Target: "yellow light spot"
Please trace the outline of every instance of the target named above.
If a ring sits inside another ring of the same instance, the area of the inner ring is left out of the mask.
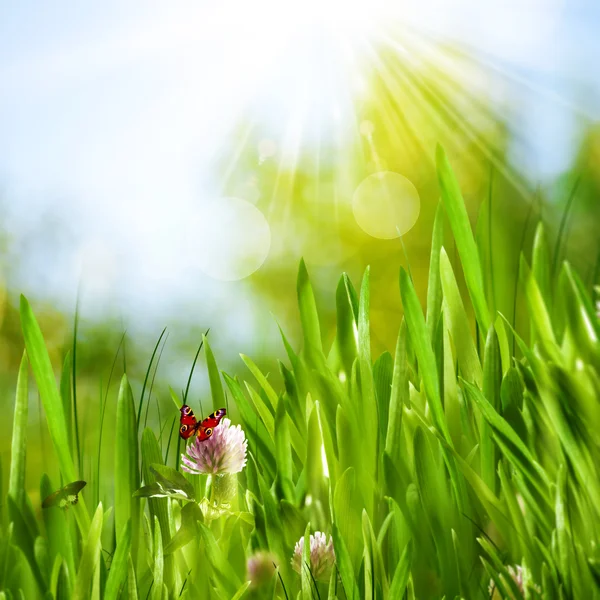
[[[393,239],[405,234],[413,227],[420,213],[420,200],[418,192],[413,184],[405,177],[397,173],[386,171],[373,174],[364,179],[355,191],[352,203],[354,216],[358,224],[367,234],[380,239]]]

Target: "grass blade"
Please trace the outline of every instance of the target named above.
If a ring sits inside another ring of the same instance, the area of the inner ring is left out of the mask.
[[[402,430],[402,418],[404,406],[408,404],[409,392],[408,367],[408,363],[406,358],[407,350],[406,346],[407,342],[406,337],[407,333],[406,326],[406,322],[403,318],[400,328],[396,347],[390,399],[388,423],[386,435],[385,451],[391,458],[395,465],[401,458],[402,451],[400,442]]]
[[[461,261],[468,289],[475,312],[481,331],[488,331],[490,324],[489,310],[485,298],[485,291],[480,259],[465,205],[458,182],[442,147],[438,145],[436,151],[436,157],[437,173],[443,202],[454,236]]]
[[[162,331],[157,341],[152,353],[150,361],[147,368],[143,384],[138,408],[137,419],[137,426],[139,432],[139,427],[141,420],[141,416],[145,392],[152,365],[156,354],[160,345],[162,339],[166,332],[166,326]]]
[[[154,567],[153,571],[154,579],[154,583],[152,591],[152,600],[162,600],[163,596],[164,561],[163,550],[163,544],[160,524],[158,518],[154,515],[154,544],[153,548],[154,552]]]
[[[212,350],[205,335],[203,335],[202,340],[205,350],[206,362],[210,385],[213,407],[215,409],[226,407],[226,401],[221,378]]]
[[[140,500],[133,497],[133,493],[140,487],[137,430],[134,398],[127,376],[123,375],[121,382],[117,403],[115,453],[115,528],[117,532],[122,532],[128,522],[131,529],[132,547],[131,552],[134,562],[136,561],[140,522]]]
[[[412,346],[417,357],[426,394],[430,405],[434,423],[447,441],[452,444],[444,416],[443,406],[441,400],[436,360],[426,328],[425,322],[419,301],[411,280],[404,269],[400,271],[400,290],[405,312],[405,317]]]
[[[297,293],[304,340],[305,351],[308,357],[315,355],[322,355],[322,347],[321,334],[315,298],[304,260],[301,260],[297,280]]]
[[[100,538],[102,530],[103,520],[103,510],[102,503],[99,504],[89,529],[89,533],[83,550],[74,588],[73,596],[73,600],[87,600],[90,595],[90,590],[94,574],[99,565],[101,550],[101,545]]]
[[[472,337],[471,330],[451,264],[444,248],[442,248],[440,255],[440,275],[444,297],[443,301],[444,311],[444,322],[449,327],[456,351],[460,370],[464,378],[481,386],[482,380],[482,371],[476,347]]]
[[[122,531],[114,554],[111,563],[110,569],[106,583],[104,596],[104,600],[117,600],[121,589],[125,582],[127,575],[128,564],[132,533],[131,523],[129,520]]]
[[[62,401],[57,386],[53,370],[40,328],[28,302],[25,297],[21,295],[20,308],[21,322],[26,348],[46,415],[49,431],[58,460],[61,473],[67,482],[76,481],[77,477],[75,468],[69,445],[67,428]],[[87,536],[90,520],[84,501],[80,499],[74,510],[82,535]]]
[[[60,394],[62,399],[68,438],[69,446],[72,454],[73,450],[73,434],[72,395],[71,391],[72,387],[72,374],[73,362],[71,353],[70,351],[66,353],[61,374],[60,385]]]
[[[404,549],[395,570],[389,591],[389,597],[392,599],[399,598],[403,598],[408,581],[412,560],[412,542],[409,542]]]
[[[432,340],[440,313],[442,302],[442,293],[440,277],[440,252],[442,247],[444,235],[444,222],[443,205],[439,202],[434,219],[431,249],[427,293],[427,305],[426,316],[427,328],[429,335]]]
[[[24,509],[25,493],[26,455],[28,423],[28,385],[29,365],[25,351],[21,361],[18,374],[11,448],[11,458],[9,478],[9,494],[20,508]]]

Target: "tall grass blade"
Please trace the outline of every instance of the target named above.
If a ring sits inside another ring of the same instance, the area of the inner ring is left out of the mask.
[[[140,500],[133,497],[133,493],[140,487],[138,446],[135,404],[132,392],[127,376],[124,374],[121,381],[117,403],[115,453],[115,470],[114,474],[115,490],[115,526],[116,532],[123,532],[128,522],[131,529],[131,552],[134,562],[136,561],[138,541],[140,528]]]
[[[552,258],[552,271],[553,275],[557,275],[560,254],[562,246],[563,238],[573,202],[578,190],[582,178],[578,176],[575,181],[567,200],[564,211],[562,216]]]
[[[73,595],[73,600],[87,600],[90,596],[90,590],[94,574],[99,567],[101,548],[101,536],[103,521],[103,510],[102,503],[99,503],[89,529],[87,539],[83,548],[74,588]]]
[[[110,569],[106,583],[104,596],[104,600],[117,600],[127,577],[128,562],[130,554],[129,553],[131,545],[132,530],[130,521],[129,520],[121,531],[115,552],[112,559]]]
[[[409,393],[408,364],[406,356],[407,333],[406,326],[406,322],[403,318],[399,331],[395,354],[389,410],[388,426],[386,434],[385,451],[391,458],[394,463],[400,460],[402,451],[400,441],[402,430],[402,418],[404,405],[408,405]]]
[[[38,324],[26,298],[21,295],[20,310],[22,327],[28,357],[31,364],[46,415],[49,431],[58,460],[61,472],[66,481],[69,482],[77,480],[76,472],[69,446],[67,429],[62,402],[57,386],[49,356]],[[82,534],[86,536],[90,521],[85,504],[82,498],[74,509]]]
[[[304,260],[301,260],[297,280],[297,293],[304,340],[305,351],[308,357],[322,355],[322,345],[321,334],[315,298]]]
[[[495,330],[493,326],[489,330],[486,341],[484,360],[483,393],[495,411],[499,411],[501,406],[500,391],[502,380],[502,366],[500,354],[500,348]],[[489,424],[484,418],[481,423],[480,438],[481,472],[483,480],[493,492],[496,487],[496,463],[495,448]]]
[[[440,277],[440,252],[443,244],[444,232],[444,219],[443,206],[440,201],[437,207],[434,220],[430,257],[428,281],[427,294],[427,304],[426,317],[427,329],[430,337],[433,341],[434,334],[440,314],[442,302],[442,291]]]
[[[18,374],[11,447],[11,457],[8,492],[18,506],[23,510],[25,499],[26,454],[27,444],[28,418],[28,385],[29,365],[25,351],[22,357]]]
[[[474,343],[466,312],[460,294],[451,264],[444,248],[442,248],[440,255],[440,275],[444,297],[443,301],[444,313],[444,323],[449,327],[456,351],[460,371],[464,378],[481,386],[482,380],[482,371],[475,343]]]
[[[398,563],[395,568],[394,574],[389,591],[389,599],[399,598],[403,598],[409,578],[412,559],[412,542],[409,542],[404,549]]]
[[[205,350],[206,362],[210,385],[213,407],[215,409],[226,407],[226,401],[221,376],[217,366],[215,358],[211,348],[205,335],[203,335],[202,340]]]
[[[65,356],[62,369],[60,383],[60,394],[62,399],[69,445],[72,455],[74,438],[73,427],[72,385],[72,371],[73,365],[72,354],[69,350]]]
[[[436,158],[437,172],[442,198],[454,236],[461,261],[468,289],[480,329],[484,331],[488,331],[490,324],[490,319],[488,307],[485,298],[485,291],[482,270],[479,255],[464,202],[458,182],[442,147],[438,145],[436,151]]]
[[[82,470],[82,458],[79,431],[79,425],[77,401],[77,341],[79,321],[79,294],[80,290],[78,289],[75,311],[72,350],[72,390],[73,412],[73,419],[75,438],[75,449],[78,469],[81,475]]]
[[[450,438],[445,419],[440,395],[440,391],[436,360],[426,328],[425,321],[417,295],[410,279],[405,271],[401,268],[400,275],[400,290],[405,312],[405,317],[412,346],[416,354],[427,397],[435,425],[449,443],[452,443]]]
[[[137,418],[137,426],[139,432],[139,427],[141,420],[141,416],[145,392],[151,370],[152,365],[156,354],[160,345],[162,339],[166,332],[166,326],[162,331],[156,343],[151,356],[146,372],[143,384],[138,407]]]
[[[153,546],[154,560],[154,566],[153,570],[154,580],[154,584],[152,590],[152,600],[162,600],[163,596],[164,561],[163,548],[163,543],[160,524],[158,518],[154,515],[154,542]]]

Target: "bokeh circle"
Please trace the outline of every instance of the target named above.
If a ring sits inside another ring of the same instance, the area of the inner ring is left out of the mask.
[[[382,171],[371,175],[364,179],[355,190],[352,201],[353,214],[360,228],[373,237],[381,239],[393,239],[405,234],[415,225],[420,212],[420,198],[417,190],[410,180],[400,174],[389,171]]]
[[[269,225],[263,213],[250,202],[236,197],[224,197],[203,205],[194,220],[193,247],[199,268],[207,275],[214,279],[222,281],[237,281],[249,276],[261,267],[268,255],[271,243],[271,233]]]

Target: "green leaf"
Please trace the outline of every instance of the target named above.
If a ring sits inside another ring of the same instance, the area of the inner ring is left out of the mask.
[[[356,580],[351,558],[348,552],[346,545],[335,521],[332,523],[332,534],[336,561],[347,600],[360,600],[360,592]]]
[[[412,560],[413,548],[413,544],[411,539],[404,549],[396,567],[389,591],[389,596],[391,599],[398,598],[403,598],[408,581]]]
[[[317,412],[320,434],[321,438],[323,441],[323,448],[325,452],[325,456],[330,484],[330,492],[334,490],[337,482],[339,471],[339,464],[335,454],[334,443],[332,437],[332,432],[329,424],[326,419],[320,401],[315,401],[315,409]],[[335,430],[333,432],[335,435]]]
[[[401,459],[401,440],[403,407],[408,404],[409,398],[409,378],[407,356],[407,337],[406,322],[403,318],[399,331],[395,354],[389,409],[388,425],[386,435],[385,451],[391,458],[394,463]]]
[[[314,295],[304,260],[300,261],[297,283],[297,292],[300,316],[304,338],[305,351],[308,357],[316,354],[322,354],[322,345],[320,328],[316,303]]]
[[[28,423],[28,383],[29,365],[25,351],[22,358],[18,374],[11,448],[11,458],[9,478],[9,494],[20,508],[24,506],[26,465],[26,458]]]
[[[231,570],[229,563],[219,547],[212,532],[204,524],[200,523],[199,526],[200,536],[205,548],[206,556],[210,564],[210,576],[215,586],[222,591],[225,597],[229,598],[235,594],[242,584],[235,572]]]
[[[121,381],[117,402],[115,446],[115,527],[117,532],[123,531],[126,524],[130,521],[132,545],[131,550],[133,559],[136,560],[140,525],[140,502],[132,495],[140,487],[137,430],[134,398],[126,375],[124,374]]]
[[[532,272],[534,277],[537,282],[542,297],[547,307],[551,310],[552,305],[551,296],[551,279],[550,260],[547,242],[543,225],[540,221],[537,226],[533,243],[532,260]]]
[[[271,411],[272,409],[264,398],[259,394],[256,391],[247,381],[245,385],[255,408],[259,415],[262,422],[265,426],[269,434],[270,439],[274,441],[274,417]]]
[[[283,399],[279,399],[277,406],[275,425],[275,444],[277,468],[277,483],[282,496],[292,502],[294,495],[294,491],[292,479],[292,453],[289,433],[288,418]]]
[[[442,287],[444,294],[443,306],[444,310],[444,322],[449,327],[456,351],[461,374],[466,380],[481,386],[482,380],[482,370],[468,320],[451,264],[444,248],[442,248],[440,255],[440,272]]]
[[[369,518],[367,513],[363,508],[362,515],[362,528],[364,548],[365,582],[365,588],[368,589],[367,582],[373,591],[373,596],[388,598],[389,592],[389,585],[384,566],[384,562]],[[371,562],[372,572],[371,576],[367,572],[367,564]],[[367,592],[366,597],[370,596]]]
[[[440,251],[442,247],[444,235],[444,225],[443,221],[444,217],[442,204],[438,202],[434,220],[430,257],[427,296],[427,307],[426,314],[427,330],[432,341],[440,314],[442,302],[442,293],[440,275]]]
[[[270,403],[270,410],[274,411],[277,404],[278,398],[277,394],[266,378],[254,362],[250,358],[243,354],[239,355],[248,368],[252,373],[261,387],[264,391]]]
[[[164,550],[165,555],[171,554],[180,548],[186,545],[198,536],[198,532],[197,521],[203,522],[203,516],[199,505],[195,502],[189,502],[181,509],[181,523],[179,528],[175,534],[171,539],[168,545]]]
[[[73,600],[86,600],[89,598],[91,585],[95,571],[99,566],[101,550],[101,543],[100,539],[102,530],[103,520],[103,510],[102,503],[99,503],[90,527],[87,539],[84,545],[78,570],[73,593]]]
[[[46,539],[40,536],[35,538],[34,547],[34,554],[36,563],[42,577],[46,590],[49,583],[50,570],[48,548],[48,544]]]
[[[72,407],[71,385],[73,361],[71,352],[67,350],[63,364],[60,382],[60,394],[62,399],[68,438],[71,455],[73,451],[73,430]]]
[[[194,486],[186,479],[182,473],[172,468],[159,463],[156,463],[149,466],[152,473],[156,478],[157,483],[160,483],[164,489],[170,489],[178,491],[186,499],[193,500],[195,496]]]
[[[360,533],[361,529],[360,515],[361,511],[360,496],[356,484],[356,472],[354,467],[350,467],[343,472],[336,485],[333,496],[333,507],[334,521],[337,525],[339,534],[344,542],[344,549],[348,554],[353,572],[358,572],[362,553],[362,546]]]
[[[120,536],[111,563],[104,594],[104,600],[117,600],[121,589],[125,582],[127,575],[128,562],[130,554],[132,530],[131,521],[128,521],[125,526],[121,531]]]
[[[305,467],[307,475],[307,484],[309,492],[315,499],[320,498],[320,493],[323,481],[323,472],[321,452],[322,442],[316,407],[314,405],[309,418],[308,433],[308,440]]]
[[[358,304],[356,292],[348,276],[344,273],[340,279],[336,291],[336,317],[337,321],[336,334],[336,342],[342,366],[346,379],[349,379],[354,361],[358,355],[358,332],[357,328],[358,312]]]
[[[306,526],[304,534],[304,542],[301,560],[301,584],[302,600],[313,600],[313,593],[312,589],[313,585],[313,581],[310,550],[310,522]]]
[[[153,546],[154,556],[154,564],[153,568],[154,584],[152,590],[152,600],[162,600],[163,596],[164,563],[163,546],[163,540],[161,532],[161,527],[157,516],[154,516],[154,542]]]
[[[159,446],[154,433],[148,427],[143,431],[141,444],[142,464],[144,481],[147,485],[151,485],[155,483],[156,479],[151,467],[157,464],[162,464],[162,458]],[[153,525],[156,521],[153,517],[157,517],[160,526],[162,548],[168,546],[170,539],[170,524],[168,512],[168,500],[165,498],[148,498],[148,504]],[[173,564],[170,556],[166,558],[164,568],[164,580],[169,590],[172,586],[173,574]]]
[[[269,548],[276,554],[283,556],[285,553],[283,549],[283,542],[281,532],[281,522],[277,504],[262,475],[259,473],[258,477],[261,496],[264,509],[266,532]]]
[[[128,586],[127,588],[128,592],[128,596],[127,596],[129,600],[138,600],[138,592],[136,576],[135,571],[131,557],[128,558]]]
[[[523,256],[521,256],[520,263],[520,280],[525,296],[536,337],[539,341],[546,354],[554,360],[558,360],[558,353],[551,320],[538,285],[531,272]]]
[[[426,328],[425,322],[419,301],[411,280],[405,271],[401,268],[400,275],[400,290],[405,312],[405,317],[412,345],[416,354],[424,384],[427,397],[431,410],[434,422],[436,426],[450,444],[452,443],[447,427],[440,395],[439,383],[436,360]]]
[[[470,400],[478,406],[487,422],[491,425],[495,439],[504,454],[517,470],[525,475],[535,488],[543,499],[547,499],[549,490],[549,480],[544,470],[534,459],[529,449],[508,424],[497,412],[490,403],[476,387],[466,382],[462,382]]]
[[[436,151],[437,174],[440,187],[442,200],[453,232],[463,269],[467,286],[479,325],[481,330],[488,331],[490,324],[489,312],[485,298],[485,291],[480,259],[465,205],[458,182],[442,147],[438,145]]]
[[[369,476],[363,480],[363,492],[367,509],[371,512],[373,496],[375,489],[374,484],[377,474],[379,460],[378,453],[380,444],[378,423],[381,418],[379,413],[373,378],[373,369],[371,359],[369,314],[370,308],[370,270],[368,266],[363,277],[359,302],[358,327],[358,336],[360,387],[360,394],[363,414],[370,416],[362,422],[362,430],[364,447],[362,453],[363,463]]]
[[[65,480],[70,482],[78,479],[69,447],[69,439],[62,401],[57,386],[53,370],[40,328],[28,302],[25,297],[21,295],[20,308],[21,322],[27,354],[31,365],[43,405],[50,434],[62,474]],[[74,508],[74,512],[83,537],[87,536],[90,521],[83,497]]]
[[[388,426],[392,379],[393,375],[394,362],[389,352],[385,352],[378,357],[373,367],[373,378],[375,387],[378,413],[379,417],[378,421],[379,425],[379,440],[385,440]]]
[[[274,477],[276,472],[275,457],[275,449],[273,441],[270,437],[265,425],[258,416],[243,392],[238,382],[225,373],[223,373],[224,379],[232,394],[244,424],[249,448],[255,450],[256,454],[260,456],[262,466]]]
[[[488,332],[485,349],[484,362],[483,391],[485,396],[495,411],[499,411],[501,403],[500,390],[502,379],[502,364],[498,339],[493,325]],[[495,448],[487,422],[483,420],[480,436],[481,468],[482,477],[487,486],[493,491],[496,489],[495,467],[496,465]]]
[[[12,522],[13,530],[13,540],[22,552],[24,558],[28,563],[40,589],[44,589],[44,580],[35,560],[34,549],[35,538],[37,537],[37,533],[30,528],[36,526],[36,524],[30,525],[20,507],[14,501],[11,495],[7,497],[8,513],[9,520]]]
[[[231,600],[240,600],[245,594],[252,582],[248,581],[243,584],[239,588],[234,595]]]
[[[213,407],[215,409],[226,407],[226,401],[221,378],[212,350],[205,335],[203,335],[202,339],[205,351],[206,364],[209,378]]]

